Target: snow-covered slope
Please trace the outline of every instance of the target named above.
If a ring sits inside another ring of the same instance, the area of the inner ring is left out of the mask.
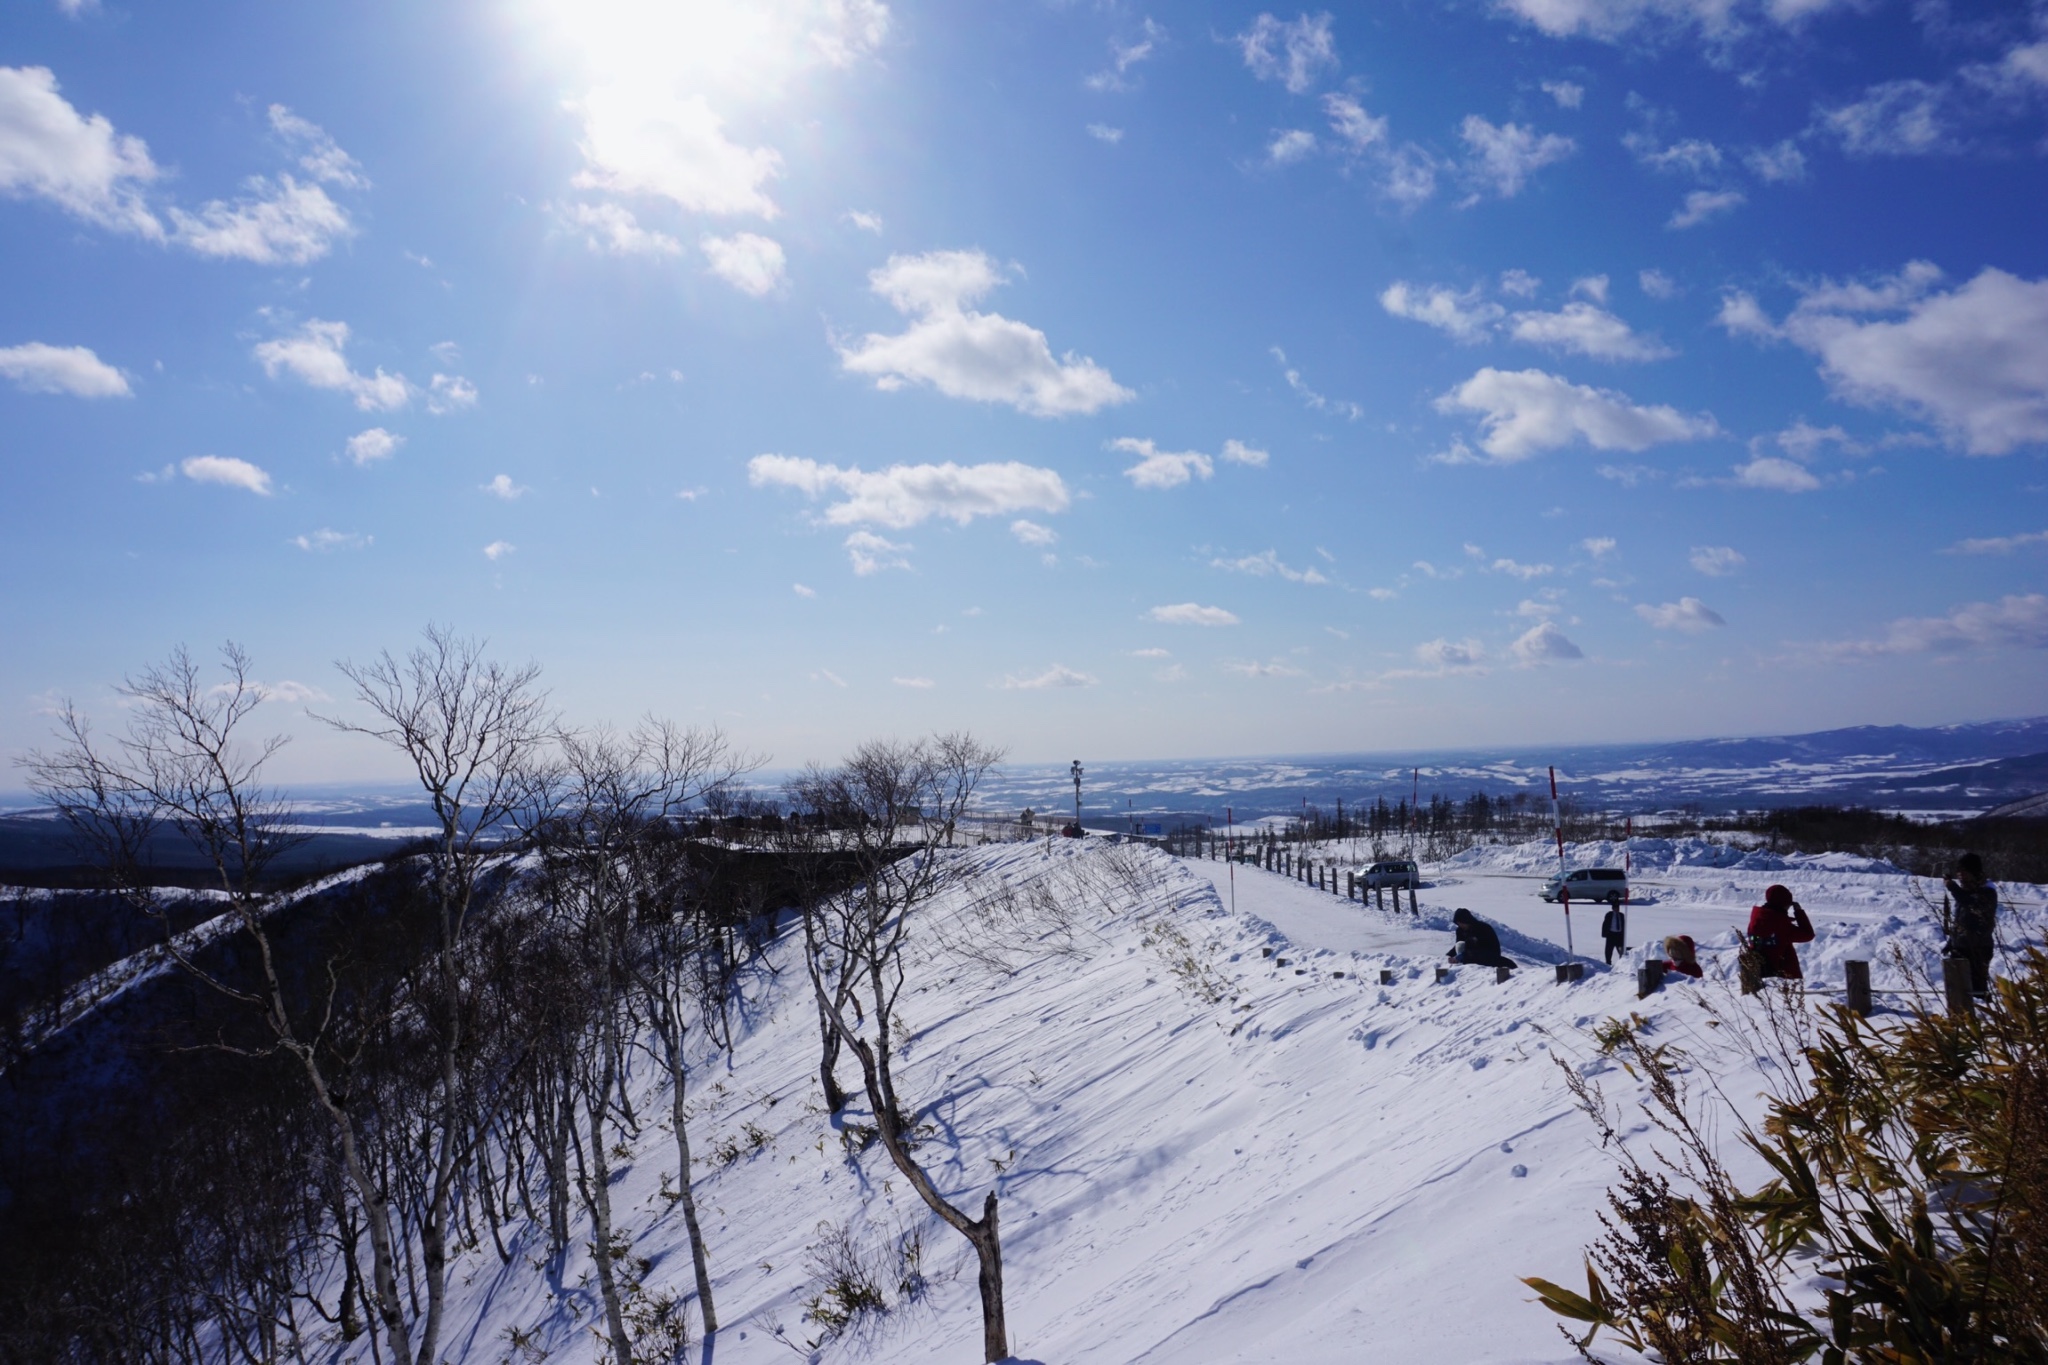
[[[1724,980],[1677,987],[1638,1003],[1629,977],[1593,966],[1580,984],[1559,987],[1545,962],[1565,955],[1533,934],[1510,937],[1507,950],[1530,964],[1505,985],[1470,967],[1437,983],[1448,900],[1426,890],[1422,916],[1379,914],[1274,875],[1095,842],[994,846],[955,854],[991,882],[1050,878],[1074,918],[1069,927],[979,919],[959,901],[936,908],[902,1013],[911,1035],[900,1087],[935,1129],[921,1151],[949,1195],[976,1208],[987,1189],[1001,1193],[1008,1313],[1016,1356],[1042,1362],[1562,1362],[1576,1358],[1518,1275],[1574,1281],[1613,1167],[1564,1093],[1556,1063],[1601,1074],[1612,1099],[1627,1100],[1635,1083],[1598,1053],[1589,1029],[1608,1015],[1636,1011],[1751,1110],[1767,1079],[1754,1049],[1706,1024],[1703,996],[1734,1012],[1749,1008]],[[877,1148],[849,1154],[818,1102],[815,1014],[800,967],[785,941],[748,986],[748,1027],[730,1061],[704,1059],[692,1132],[722,1320],[714,1358],[725,1365],[789,1361],[976,1361],[980,1346],[973,1264],[963,1241],[926,1213]],[[526,1234],[505,1267],[486,1243],[463,1256],[445,1353],[450,1360],[601,1360],[595,1293],[580,1249],[557,1284],[542,1268],[540,1239]],[[836,1226],[882,1261],[904,1231],[922,1231],[929,1292],[826,1341],[803,1307],[817,1285],[806,1261]],[[644,1122],[613,1192],[618,1226],[649,1265],[647,1285],[686,1296],[692,1282],[680,1214],[661,1193],[674,1148],[653,1117],[667,1112],[649,1067],[635,1102]],[[1898,914],[1864,918],[1815,945],[1816,980],[1844,955],[1898,942],[1924,955],[1928,937]],[[366,1340],[333,1358],[370,1359]]]

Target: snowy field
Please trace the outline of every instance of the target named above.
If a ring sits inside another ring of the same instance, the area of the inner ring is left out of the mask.
[[[1751,1113],[1776,1074],[1740,1029],[1710,1024],[1706,1001],[1736,1020],[1756,1010],[1724,979],[1731,962],[1639,1004],[1627,975],[1592,967],[1583,983],[1559,987],[1545,962],[1563,960],[1561,911],[1536,901],[1541,848],[1483,850],[1436,870],[1419,916],[1380,914],[1268,872],[1089,842],[992,846],[954,854],[984,878],[978,910],[958,898],[936,908],[902,1013],[911,1037],[898,1085],[935,1129],[920,1151],[956,1204],[1000,1192],[1009,1324],[1017,1357],[1050,1365],[1138,1362],[1563,1362],[1577,1358],[1518,1277],[1532,1273],[1573,1285],[1614,1167],[1564,1093],[1557,1062],[1598,1076],[1611,1101],[1632,1101],[1634,1081],[1600,1054],[1589,1033],[1605,1017],[1636,1011]],[[877,1147],[850,1156],[818,1099],[816,1017],[793,945],[779,943],[748,987],[748,1026],[732,1057],[699,1066],[692,1132],[722,1329],[712,1358],[722,1362],[978,1361],[979,1325],[972,1259],[961,1239],[926,1213]],[[1806,956],[1815,982],[1840,981],[1840,960],[1898,946],[1923,963],[1935,949],[1908,877],[1848,859],[1780,860],[1784,866],[1705,866],[1703,849],[1644,857],[1636,861],[1656,899],[1637,920],[1712,940],[1775,880],[1793,886],[1822,927]],[[445,1356],[467,1362],[601,1359],[596,1295],[582,1249],[555,1280],[531,1231],[502,1267],[488,1240],[461,1259]],[[680,1214],[661,1193],[674,1161],[661,1086],[648,1066],[634,1098],[643,1123],[613,1192],[617,1220],[653,1286],[686,1295],[692,1282]],[[807,1258],[839,1226],[881,1259],[904,1231],[922,1229],[930,1288],[918,1302],[894,1304],[828,1341],[803,1309],[817,1285]],[[1435,982],[1455,904],[1501,921],[1507,953],[1531,965],[1505,985],[1472,968]],[[991,912],[987,887],[1046,878],[1076,916],[1068,933]],[[325,1359],[370,1360],[367,1338]],[[2007,888],[2038,907],[2039,888]]]

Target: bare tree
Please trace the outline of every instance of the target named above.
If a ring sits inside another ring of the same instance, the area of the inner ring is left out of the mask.
[[[535,763],[555,730],[545,696],[537,687],[538,665],[508,667],[485,657],[483,643],[430,624],[423,643],[400,662],[387,651],[368,664],[338,663],[373,720],[320,717],[337,730],[369,736],[397,749],[408,761],[432,806],[438,830],[425,854],[435,918],[433,1019],[438,1113],[430,1140],[431,1164],[420,1214],[420,1246],[427,1296],[416,1362],[435,1365],[446,1298],[449,1216],[465,1132],[465,997],[473,984],[463,978],[461,949],[487,868],[515,811],[529,793]]]
[[[268,886],[275,861],[300,841],[287,803],[261,784],[263,768],[287,741],[277,736],[247,745],[236,734],[263,697],[244,651],[231,643],[221,649],[227,680],[209,687],[183,648],[119,689],[132,707],[127,734],[110,745],[96,744],[88,721],[67,703],[60,722],[62,741],[55,751],[32,753],[26,764],[33,789],[62,813],[121,896],[164,926],[163,951],[194,981],[249,1010],[270,1040],[256,1048],[221,1042],[218,1047],[251,1055],[285,1055],[297,1064],[331,1130],[348,1186],[362,1207],[371,1245],[374,1304],[394,1359],[408,1360],[409,1333],[396,1275],[397,1258],[387,1194],[365,1158],[359,1125],[365,1121],[346,1080],[348,1068],[326,1049],[335,1004],[331,966],[328,993],[316,1012],[292,1009],[269,922],[282,897]],[[152,882],[149,852],[165,834],[200,855],[225,903],[221,917],[181,932],[174,923],[175,904]],[[242,936],[253,949],[254,984],[201,959],[217,928]]]
[[[631,1361],[614,1263],[621,1240],[612,1222],[602,1131],[619,1079],[627,1035],[621,1024],[629,1010],[644,1010],[671,1085],[671,1114],[679,1161],[679,1188],[706,1335],[717,1329],[707,1252],[694,1198],[687,1120],[688,1031],[698,1018],[718,1025],[730,973],[718,967],[720,941],[707,924],[685,847],[673,824],[687,807],[756,763],[734,752],[719,731],[686,730],[651,718],[624,736],[605,729],[562,736],[560,766],[545,785],[544,818],[535,827],[553,895],[566,911],[581,952],[590,1023],[578,1067],[592,1150],[581,1190],[597,1231],[592,1254],[615,1351],[623,1365]]]
[[[925,908],[956,883],[961,863],[941,852],[980,782],[1002,755],[965,734],[949,734],[911,743],[873,742],[859,747],[836,771],[808,771],[790,789],[800,811],[828,843],[850,857],[851,884],[815,897],[806,906],[806,968],[822,1018],[857,1061],[880,1140],[891,1161],[931,1211],[966,1238],[977,1256],[986,1361],[1000,1361],[1009,1355],[1004,1312],[997,1194],[990,1190],[977,1220],[946,1199],[915,1156],[915,1119],[899,1098],[893,1066],[897,1050],[895,1008],[907,981],[906,948]]]

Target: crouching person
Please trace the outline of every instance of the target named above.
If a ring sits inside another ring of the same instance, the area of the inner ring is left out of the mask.
[[[1458,908],[1453,915],[1455,943],[1448,957],[1453,963],[1515,968],[1519,965],[1502,955],[1497,931],[1491,925],[1473,915],[1468,909]]]
[[[1703,978],[1703,970],[1697,959],[1695,940],[1685,934],[1665,938],[1663,945],[1665,957],[1663,968],[1666,975],[1681,974],[1697,979]]]

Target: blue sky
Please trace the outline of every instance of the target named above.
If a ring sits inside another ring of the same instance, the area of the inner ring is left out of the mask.
[[[300,712],[341,689],[332,661],[405,646],[433,619],[538,662],[570,718],[715,722],[783,765],[830,758],[860,737],[965,725],[1033,760],[1581,742],[2035,714],[2048,694],[2048,188],[2048,8],[1891,0],[1540,0],[1264,10],[1255,5],[574,2],[155,6],[44,1],[0,18],[0,573],[0,747],[16,755],[45,736],[57,697],[113,714],[112,682],[176,646],[241,641],[276,694],[270,724],[301,735],[281,772],[296,778],[375,776],[381,759],[320,733]]]

